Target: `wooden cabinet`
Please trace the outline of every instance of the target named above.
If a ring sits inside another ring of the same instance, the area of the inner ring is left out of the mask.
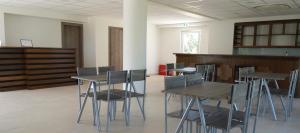
[[[251,48],[270,48],[274,47],[287,48],[300,47],[300,28],[299,26],[300,20],[279,20],[275,21],[271,21],[249,22],[237,23],[235,24],[234,33],[234,47],[239,48],[244,48],[242,47]]]
[[[71,85],[76,83],[75,80],[70,78],[70,76],[76,75],[76,68],[75,49],[45,48],[0,48],[0,91],[6,91],[24,89],[36,89],[41,88],[54,87],[66,85]]]

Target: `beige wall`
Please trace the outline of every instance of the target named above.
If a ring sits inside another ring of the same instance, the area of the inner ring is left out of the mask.
[[[60,48],[61,46],[61,21],[57,19],[52,19],[35,17],[19,15],[9,14],[5,14],[4,19],[5,17],[5,28],[6,46],[20,46],[20,39],[29,39],[33,41],[34,48],[35,47],[51,47]]]
[[[5,42],[5,32],[4,17],[4,12],[0,11],[0,40],[2,44],[3,46]]]

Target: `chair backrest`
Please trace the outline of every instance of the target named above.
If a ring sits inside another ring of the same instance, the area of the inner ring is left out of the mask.
[[[98,67],[98,74],[100,75],[104,74],[102,75],[107,74],[108,71],[114,71],[115,69],[115,67],[113,66],[104,66],[102,67]]]
[[[253,73],[255,73],[255,67],[243,67],[239,68],[239,79],[237,80],[242,81],[246,81],[247,83],[248,80],[247,75]]]
[[[229,100],[230,107],[229,112],[228,119],[227,132],[229,132],[231,128],[231,125],[233,113],[236,109],[236,105],[242,105],[238,107],[240,108],[238,109],[245,109],[246,111],[243,110],[244,114],[245,112],[244,116],[246,117],[248,116],[247,113],[250,112],[250,102],[249,98],[250,99],[249,95],[251,90],[250,85],[250,83],[242,82],[241,83],[233,85],[231,92],[231,94]],[[245,124],[247,120],[248,121],[247,117],[244,121]],[[243,106],[245,107],[240,107]]]
[[[186,78],[186,86],[189,86],[203,83],[204,82],[204,78],[202,73],[193,73],[195,74],[190,74],[185,76]]]
[[[288,95],[289,93],[289,96],[294,97],[295,91],[297,86],[299,74],[299,70],[297,69],[298,70],[293,70],[291,73],[290,80],[289,91]]]
[[[174,69],[175,68],[175,64],[173,63],[170,63],[166,64],[166,66],[167,70]]]
[[[183,69],[185,67],[183,63],[176,63],[176,69]]]
[[[77,75],[80,76],[93,76],[97,75],[97,68],[95,67],[87,67],[83,68],[77,68]]]
[[[249,97],[252,98],[250,100],[255,97],[258,97],[259,95],[260,90],[261,92],[262,87],[262,83],[261,79],[255,79],[257,80],[250,81],[250,84],[251,92]]]
[[[200,64],[196,64],[195,67],[196,67],[196,71],[197,73],[201,73],[205,74],[206,72],[206,65]]]
[[[109,84],[114,84],[127,83],[128,81],[128,72],[126,71],[108,71],[107,82]]]
[[[249,97],[248,98],[249,90],[249,84],[247,83],[241,82],[243,83],[235,84],[233,87],[231,91],[231,95],[229,100],[229,104],[236,104],[245,103],[246,99],[247,101]]]
[[[214,77],[215,79],[215,75],[216,65],[214,64],[208,64],[210,65],[206,65],[206,80],[209,81],[215,81],[215,80]]]
[[[165,79],[165,90],[180,88],[185,88],[186,86],[186,80],[185,76],[166,76]]]
[[[146,80],[146,69],[143,69],[139,70],[130,70],[129,73],[130,73],[129,78],[131,82],[138,81],[142,81]]]

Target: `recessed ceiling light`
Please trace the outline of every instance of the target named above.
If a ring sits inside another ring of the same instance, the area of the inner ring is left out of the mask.
[[[254,7],[255,9],[262,10],[281,10],[288,9],[292,8],[288,5],[284,4],[274,4],[270,5],[262,5]]]
[[[204,0],[194,0],[190,1],[184,3],[190,4],[195,3],[199,3],[203,1]]]

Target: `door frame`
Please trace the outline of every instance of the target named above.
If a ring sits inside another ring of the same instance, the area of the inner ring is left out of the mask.
[[[65,48],[64,43],[65,43],[64,36],[64,27],[67,26],[76,26],[80,27],[80,31],[78,32],[80,32],[79,45],[78,52],[79,50],[79,56],[81,57],[76,57],[79,58],[80,62],[78,65],[80,65],[77,67],[83,67],[84,61],[83,63],[84,59],[83,46],[83,24],[75,23],[65,22],[61,22],[61,32],[62,48]],[[76,63],[77,61],[77,60],[76,58]]]
[[[109,59],[108,57],[109,62],[109,66],[111,66],[111,55],[110,57],[111,53],[111,39],[110,41],[111,35],[111,29],[121,29],[123,32],[123,28],[122,27],[118,27],[110,26],[108,28],[108,46],[109,44],[108,51],[108,55]],[[123,59],[122,60],[122,66],[121,66],[123,70]],[[123,33],[122,32],[122,36],[123,38]],[[122,58],[123,58],[123,54],[122,53]],[[124,40],[122,38],[122,41]],[[123,43],[123,42],[122,43],[123,46]],[[124,48],[122,47],[124,46],[121,47]]]

